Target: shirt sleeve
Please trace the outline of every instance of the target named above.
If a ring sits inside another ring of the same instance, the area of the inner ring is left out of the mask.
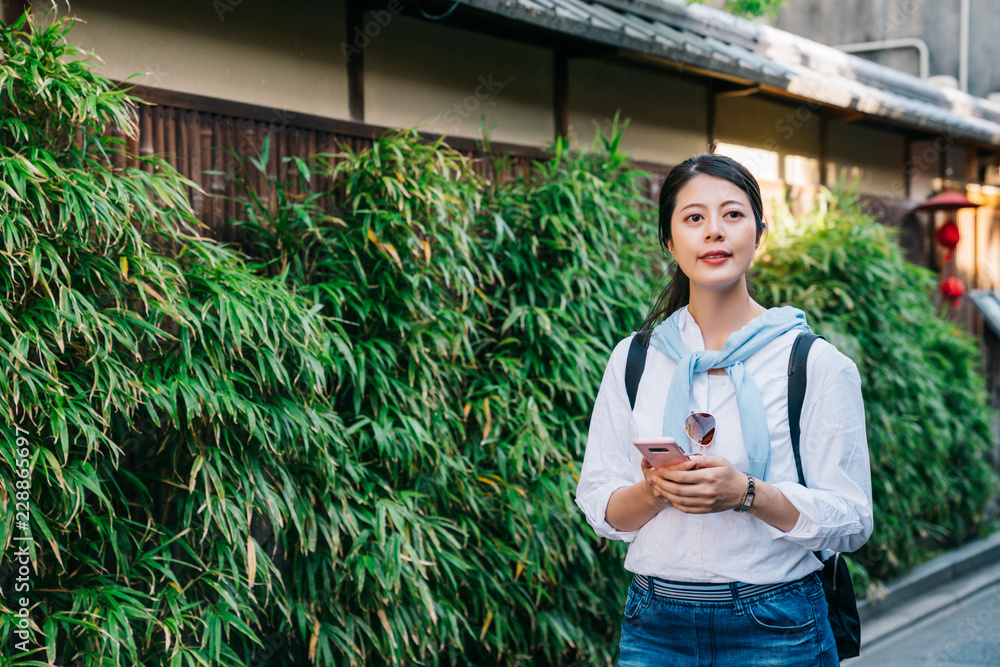
[[[612,353],[606,368],[592,414],[584,459],[577,488],[576,503],[584,512],[588,522],[599,536],[631,543],[638,531],[618,531],[606,521],[606,509],[611,495],[620,488],[632,485],[636,482],[630,457],[632,413],[624,383],[624,370],[631,337],[620,342]]]
[[[853,362],[835,352],[845,363],[832,376],[822,373],[810,373],[809,388],[816,379],[820,388],[810,396],[808,388],[801,420],[800,450],[806,486],[790,481],[775,484],[798,510],[800,515],[796,525],[787,533],[767,524],[768,532],[775,539],[782,538],[812,550],[854,551],[862,546],[870,536],[873,528],[873,509],[869,459],[860,376]]]

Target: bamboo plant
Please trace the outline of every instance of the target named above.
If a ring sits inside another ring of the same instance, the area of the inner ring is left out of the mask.
[[[244,665],[245,652],[262,643],[258,609],[283,604],[274,565],[262,545],[269,540],[290,549],[283,526],[303,526],[291,539],[308,542],[309,506],[326,511],[314,497],[332,475],[333,462],[323,445],[337,442],[343,427],[328,404],[331,358],[337,326],[321,317],[312,303],[249,268],[236,253],[198,236],[184,188],[194,186],[157,157],[126,155],[124,142],[105,133],[109,124],[135,135],[134,104],[126,94],[89,70],[83,53],[64,39],[72,23],[58,19],[40,27],[27,17],[0,29],[0,215],[5,263],[0,291],[0,352],[4,442],[0,472],[0,540],[7,566],[15,532],[32,537],[29,603],[33,645],[7,646],[13,664]],[[30,526],[14,524],[16,427],[26,432],[30,447]],[[0,633],[12,638],[16,601],[5,588]],[[301,491],[291,479],[304,475],[318,480]]]

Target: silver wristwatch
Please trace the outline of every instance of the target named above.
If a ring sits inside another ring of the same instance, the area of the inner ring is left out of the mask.
[[[734,511],[739,512],[746,512],[751,506],[755,497],[755,480],[751,475],[747,474],[748,484],[746,492],[740,504]]]

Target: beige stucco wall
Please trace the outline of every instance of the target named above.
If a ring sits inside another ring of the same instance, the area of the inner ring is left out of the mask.
[[[858,123],[830,122],[828,126],[828,184],[833,185],[844,180],[849,186],[856,177],[860,179],[857,188],[858,193],[903,197],[904,190],[903,172],[906,146],[904,136],[900,133],[862,125]]]
[[[751,96],[729,96],[719,95],[716,99],[716,139],[719,144],[718,152],[729,155],[741,161],[761,180],[781,181],[790,186],[804,186],[818,183],[821,125],[818,107],[803,104],[799,105],[783,104]]]
[[[621,110],[621,117],[631,119],[623,137],[621,148],[634,159],[671,165],[707,149],[707,116],[705,88],[689,80],[629,65],[588,58],[573,58],[568,62],[568,101],[571,136],[577,145],[589,146],[595,135],[595,123],[605,131],[609,130],[616,111]]]
[[[77,24],[68,36],[71,41],[98,54],[104,63],[97,69],[106,76],[119,80],[137,72],[149,73],[132,80],[138,84],[335,118],[348,118],[346,59],[339,45],[346,38],[345,3],[326,0],[307,0],[279,5],[241,0],[178,0],[158,3],[121,0],[72,0],[71,9],[84,23]]]
[[[552,141],[554,134],[552,63],[553,57],[550,50],[460,30],[441,24],[394,16],[382,32],[372,39],[364,52],[365,86],[365,121],[372,124],[395,127],[416,127],[424,131],[464,137],[478,137],[482,114],[487,113],[487,126],[495,126],[489,133],[493,141],[543,146]]]

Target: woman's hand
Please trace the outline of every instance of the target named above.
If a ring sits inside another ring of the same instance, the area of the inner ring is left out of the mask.
[[[659,470],[652,468],[647,460],[643,459],[641,467],[645,479],[628,486],[617,489],[609,499],[605,514],[606,521],[615,529],[621,531],[632,531],[640,528],[653,517],[670,504],[661,487],[667,482],[662,477],[669,470],[691,470],[694,466],[694,462],[686,461],[672,468]]]
[[[695,468],[695,462],[688,460],[671,467],[659,469],[653,468],[644,456],[641,463],[641,470],[644,477],[647,488],[653,497],[657,501],[665,507],[671,504],[663,485],[665,481],[664,474],[668,471],[678,471],[691,470]]]
[[[747,475],[736,468],[728,459],[720,456],[698,456],[695,461],[689,461],[672,467],[659,470],[647,467],[647,461],[643,461],[643,473],[654,496],[663,502],[668,503],[683,512],[695,514],[711,513],[734,509],[741,503],[747,488]]]
[[[629,488],[633,490],[641,489],[641,494],[647,499],[641,503],[646,507],[643,520],[631,529],[639,527],[668,504],[683,512],[693,514],[715,513],[737,508],[742,502],[748,486],[747,475],[739,470],[726,458],[719,456],[698,456],[693,459],[666,469],[653,469],[644,458],[641,467],[645,479]],[[785,532],[792,531],[799,518],[799,512],[777,487],[755,479],[755,500],[747,513]]]

